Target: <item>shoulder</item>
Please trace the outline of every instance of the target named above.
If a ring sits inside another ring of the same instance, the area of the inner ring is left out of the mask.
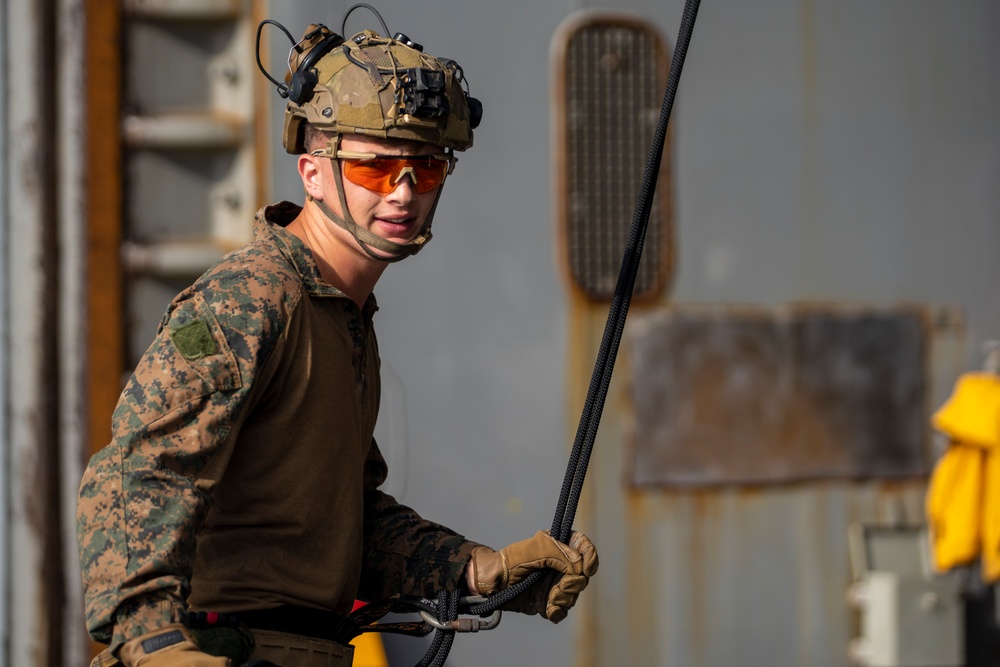
[[[194,283],[191,289],[203,295],[206,300],[217,305],[223,311],[230,309],[245,311],[265,310],[276,307],[281,303],[298,301],[304,288],[295,267],[276,246],[265,238],[259,239],[223,257]]]
[[[303,284],[295,268],[274,244],[262,237],[255,241],[225,256],[175,299],[164,319],[164,325],[176,329],[178,325],[183,326],[184,311],[193,310],[200,311],[200,315],[212,319],[237,356],[252,361],[269,352],[283,332],[304,294]]]

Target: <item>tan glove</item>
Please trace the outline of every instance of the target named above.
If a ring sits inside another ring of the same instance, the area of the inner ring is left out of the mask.
[[[574,531],[567,546],[552,538],[547,531],[539,531],[532,538],[511,545],[498,552],[482,546],[473,550],[470,563],[475,589],[472,593],[487,594],[517,583],[533,571],[548,569],[548,573],[527,591],[505,605],[503,609],[529,614],[539,614],[556,623],[564,619],[598,568],[599,560],[594,544],[582,533]]]
[[[525,592],[501,606],[502,610],[531,615],[540,615],[556,624],[566,618],[570,609],[574,606],[580,593],[588,584],[588,578],[582,575],[562,575],[554,571],[550,571]]]
[[[179,624],[172,624],[126,642],[118,651],[118,658],[125,667],[230,667],[231,661],[227,658],[215,657],[201,651],[186,627]]]

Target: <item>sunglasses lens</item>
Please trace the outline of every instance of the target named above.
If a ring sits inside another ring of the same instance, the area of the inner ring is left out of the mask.
[[[429,157],[385,158],[367,159],[363,160],[343,159],[345,177],[352,182],[365,188],[385,195],[394,190],[400,179],[412,174],[415,190],[422,194],[432,191],[443,183],[447,172],[448,164],[445,160]]]
[[[447,170],[447,162],[434,158],[428,158],[424,160],[420,160],[413,164],[414,172],[416,176],[416,189],[418,193],[424,193],[429,192],[440,186],[444,181]]]

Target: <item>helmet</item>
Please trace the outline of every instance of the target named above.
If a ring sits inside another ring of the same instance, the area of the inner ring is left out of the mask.
[[[284,83],[277,82],[260,63],[260,36],[265,23],[278,26],[292,42],[291,34],[274,20],[264,20],[257,30],[257,65],[266,78],[276,85],[280,95],[288,100],[285,112],[282,142],[288,154],[306,153],[304,130],[306,124],[333,135],[325,149],[314,153],[336,158],[341,134],[358,134],[383,139],[398,139],[425,142],[453,151],[464,151],[473,144],[473,131],[482,119],[482,103],[466,94],[463,71],[455,61],[440,59],[423,53],[423,47],[399,32],[389,39],[366,29],[348,40],[319,23],[310,25],[301,39],[293,44],[289,54],[289,75]],[[395,262],[418,252],[431,239],[431,226],[437,199],[415,239],[401,245],[377,236],[357,224],[351,217],[339,168],[333,172],[343,215],[338,215],[324,201],[312,200],[332,222],[350,232],[364,251],[378,261]]]
[[[303,153],[303,120],[320,130],[341,134],[354,133],[380,138],[393,138],[421,141],[460,151],[472,146],[473,131],[482,117],[482,105],[463,90],[464,73],[455,61],[439,59],[424,53],[421,46],[399,32],[391,39],[365,29],[347,41],[321,24],[312,24],[293,48],[289,62],[291,76],[286,88],[288,101],[284,117],[283,145],[288,153]]]

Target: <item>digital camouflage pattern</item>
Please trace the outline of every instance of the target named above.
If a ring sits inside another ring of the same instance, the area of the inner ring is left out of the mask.
[[[181,619],[184,609],[232,612],[289,604],[349,613],[355,598],[377,600],[399,593],[433,596],[438,590],[457,586],[471,550],[477,545],[419,515],[378,490],[388,470],[372,438],[379,404],[379,357],[371,319],[377,307],[373,297],[360,309],[337,289],[322,281],[309,249],[283,228],[300,210],[286,201],[258,213],[254,242],[224,258],[173,301],[121,397],[113,418],[111,443],[92,458],[81,483],[78,506],[78,537],[89,633],[116,649],[122,642]]]

